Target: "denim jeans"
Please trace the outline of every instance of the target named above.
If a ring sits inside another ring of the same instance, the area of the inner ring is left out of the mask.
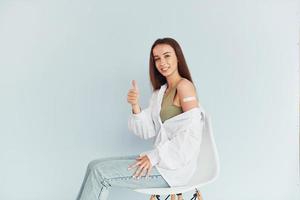
[[[106,200],[108,196],[110,186],[111,187],[120,187],[133,189],[144,188],[151,188],[170,187],[165,180],[157,170],[155,165],[150,172],[148,179],[144,176],[142,176],[138,179],[132,177],[135,173],[137,166],[128,171],[128,166],[136,162],[137,155],[133,155],[131,156],[113,157],[94,160],[89,163],[87,169],[83,182],[76,200]]]

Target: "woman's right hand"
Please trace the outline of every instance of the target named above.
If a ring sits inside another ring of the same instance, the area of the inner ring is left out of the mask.
[[[128,91],[127,100],[129,104],[131,104],[133,110],[136,114],[136,110],[138,113],[139,107],[139,101],[138,103],[139,97],[139,90],[137,84],[135,80],[132,80],[132,88]]]

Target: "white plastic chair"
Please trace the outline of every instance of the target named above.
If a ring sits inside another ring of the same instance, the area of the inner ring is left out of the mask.
[[[219,164],[219,159],[217,150],[213,134],[211,123],[211,119],[209,115],[205,112],[205,117],[206,117],[204,129],[202,137],[202,141],[199,154],[198,161],[198,166],[196,170],[195,174],[187,186],[182,187],[160,188],[154,188],[136,189],[133,191],[146,194],[151,194],[151,200],[154,200],[154,196],[159,200],[160,195],[179,194],[190,191],[196,189],[195,193],[192,199],[197,199],[202,200],[201,194],[198,189],[206,185],[215,181],[219,174],[220,167]],[[175,195],[171,195],[171,199],[174,199]],[[169,197],[168,195],[166,199]],[[155,194],[155,196],[152,195]]]

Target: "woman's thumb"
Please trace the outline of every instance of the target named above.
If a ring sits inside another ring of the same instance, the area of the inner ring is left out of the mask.
[[[134,80],[132,80],[132,85],[134,89],[138,91],[138,89],[137,82]]]

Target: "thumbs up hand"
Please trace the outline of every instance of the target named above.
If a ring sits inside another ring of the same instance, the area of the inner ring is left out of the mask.
[[[137,84],[138,83],[134,80],[132,80],[132,87],[128,92],[127,99],[128,103],[132,105],[133,109],[135,107],[139,107],[139,101],[138,103],[139,95],[139,90]]]

